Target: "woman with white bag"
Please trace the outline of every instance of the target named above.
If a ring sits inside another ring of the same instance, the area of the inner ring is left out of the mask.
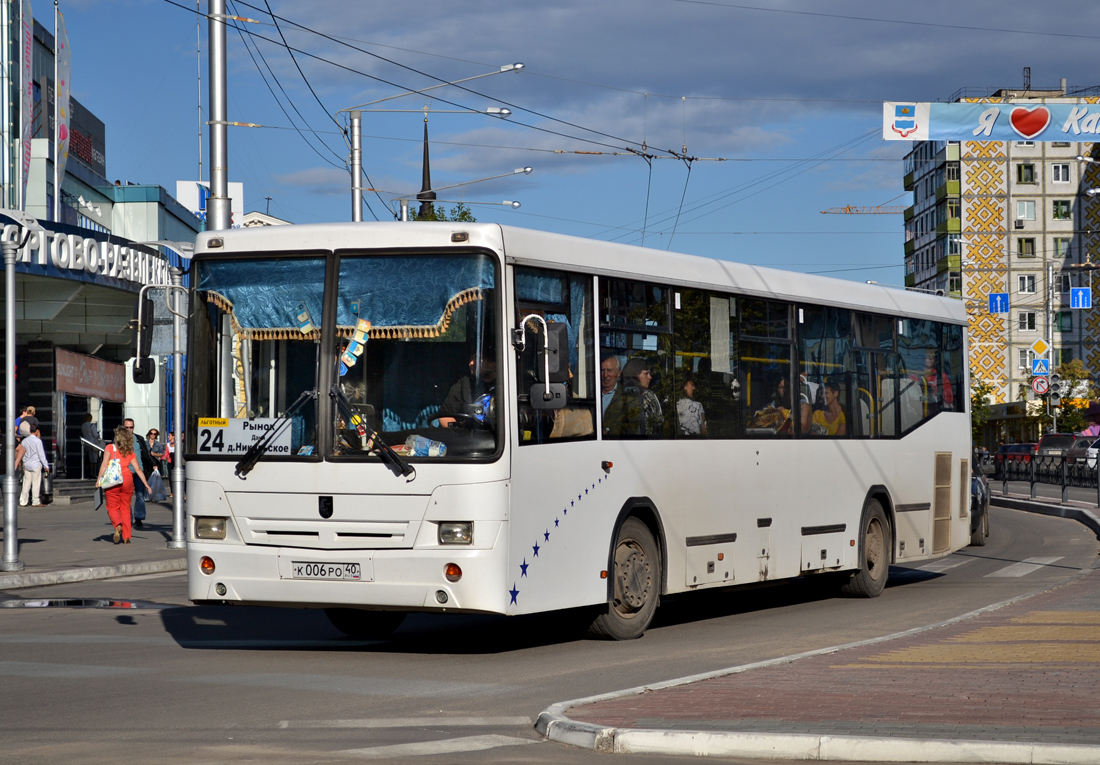
[[[113,443],[107,445],[100,468],[96,485],[104,490],[107,511],[114,529],[113,540],[115,544],[131,542],[131,514],[130,505],[134,490],[133,475],[138,476],[148,492],[151,490],[141,467],[140,461],[134,451],[134,439],[131,430],[123,426],[118,426],[115,430]]]

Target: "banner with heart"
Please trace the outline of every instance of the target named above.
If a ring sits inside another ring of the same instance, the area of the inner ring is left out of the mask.
[[[1051,112],[1045,107],[1040,106],[1030,109],[1019,107],[1013,109],[1010,114],[1010,122],[1013,129],[1022,137],[1029,140],[1034,138],[1044,131],[1051,122]]]
[[[1045,103],[963,102],[943,103],[883,102],[883,136],[884,140],[935,141],[976,141],[1097,142],[1100,135],[1100,104],[1069,98]]]

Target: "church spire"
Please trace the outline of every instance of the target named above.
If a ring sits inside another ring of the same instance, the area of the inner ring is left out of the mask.
[[[433,210],[433,206],[431,202],[437,198],[435,192],[431,190],[428,135],[427,118],[425,113],[424,124],[423,155],[422,182],[422,188],[417,197],[421,202],[418,219],[428,219],[432,214]]]

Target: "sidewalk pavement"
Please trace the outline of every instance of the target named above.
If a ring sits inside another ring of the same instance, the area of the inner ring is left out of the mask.
[[[1100,563],[1068,582],[943,622],[879,638],[553,705],[540,714],[536,728],[551,740],[605,752],[748,758],[892,762],[1100,763]],[[1091,528],[1096,506],[1067,507],[1017,496],[1007,498],[1015,509],[1072,517]]]
[[[183,571],[186,567],[186,549],[168,549],[167,544],[172,538],[172,506],[170,501],[161,503],[147,502],[147,516],[142,529],[133,529],[131,545],[114,545],[112,538],[113,530],[104,506],[94,511],[94,502],[85,501],[67,505],[52,504],[45,507],[19,507],[17,519],[19,558],[26,568],[16,572],[0,572],[0,592],[21,588],[170,571]],[[0,523],[0,539],[4,536]]]

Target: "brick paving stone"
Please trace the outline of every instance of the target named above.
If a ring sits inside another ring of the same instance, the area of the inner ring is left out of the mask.
[[[1100,745],[1100,611],[1100,571],[1093,571],[1065,585],[981,616],[898,639],[573,708],[566,713],[574,720],[623,728],[827,734],[891,735],[908,737]]]

